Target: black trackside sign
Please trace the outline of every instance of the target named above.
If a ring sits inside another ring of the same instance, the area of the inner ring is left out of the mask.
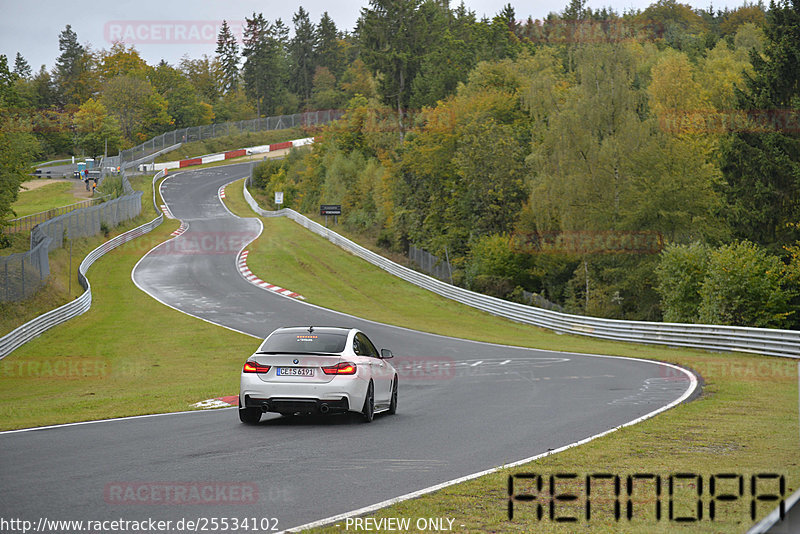
[[[320,205],[320,215],[341,215],[342,213],[341,205]]]

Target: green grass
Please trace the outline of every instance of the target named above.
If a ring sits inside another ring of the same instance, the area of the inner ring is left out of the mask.
[[[49,255],[49,263],[50,275],[45,286],[27,300],[12,302],[0,302],[0,336],[4,335],[24,323],[81,295],[84,291],[78,282],[77,269],[80,263],[89,252],[111,238],[151,220],[157,215],[150,201],[151,178],[139,177],[130,181],[134,188],[145,192],[142,204],[142,213],[137,217],[111,229],[109,237],[101,235],[73,240],[71,252],[67,240],[65,247],[51,251]],[[30,232],[11,233],[12,246],[0,252],[7,254],[27,251],[30,247]]]
[[[238,370],[244,358],[259,343],[254,338],[203,322],[166,307],[135,287],[131,279],[131,270],[140,257],[159,242],[166,240],[179,223],[168,219],[156,230],[115,250],[95,263],[88,272],[93,294],[92,308],[85,314],[47,332],[0,361],[0,428],[11,429],[93,419],[184,410],[196,401],[237,392]]]
[[[539,520],[529,512],[535,507],[519,502],[516,520],[507,520],[507,475],[520,472],[589,474],[603,472],[618,474],[656,473],[665,478],[680,471],[702,474],[707,485],[712,474],[776,472],[787,476],[787,495],[798,488],[800,469],[797,362],[784,359],[609,342],[575,336],[561,335],[494,317],[406,284],[353,256],[286,219],[262,218],[265,233],[251,246],[247,264],[258,277],[303,294],[309,302],[375,320],[431,332],[491,342],[506,343],[545,349],[630,356],[671,362],[697,370],[706,381],[701,397],[642,423],[621,430],[577,448],[554,455],[516,469],[502,471],[382,510],[370,517],[454,517],[459,532],[672,532],[678,528],[692,532],[744,532],[749,526],[749,501],[743,500],[733,513],[710,523],[705,499],[706,521],[689,526],[667,521],[667,503],[664,499],[664,520],[657,522],[650,516],[648,520],[616,523],[604,517],[587,523],[565,524]],[[240,216],[253,216],[242,196],[242,181],[226,188],[226,204]],[[343,532],[344,523],[317,531]],[[760,505],[759,514],[763,516],[773,505]],[[567,507],[562,515],[572,515]]]
[[[21,217],[82,201],[72,194],[73,183],[69,182],[55,182],[30,191],[20,191],[16,202],[11,206],[17,217]]]
[[[720,472],[777,471],[787,476],[787,493],[795,490],[800,482],[797,371],[796,362],[773,358],[607,342],[574,336],[562,336],[481,313],[401,282],[286,219],[264,219],[264,235],[250,247],[249,266],[261,278],[302,293],[309,301],[368,318],[448,335],[541,348],[639,357],[674,362],[697,370],[706,381],[702,397],[648,421],[515,470],[553,474],[567,471],[585,475],[604,471],[622,475],[647,471],[665,476],[690,469],[707,477]],[[153,233],[101,258],[89,272],[95,300],[90,312],[48,332],[0,361],[0,427],[7,429],[105,417],[183,410],[197,400],[236,393],[241,358],[252,350],[258,340],[204,323],[161,305],[133,286],[129,274],[137,259],[178,225],[170,220]],[[679,529],[694,532],[744,532],[750,523],[745,506],[723,521],[681,525],[666,520],[614,523],[601,518],[588,524],[568,525],[537,521],[523,503],[515,521],[506,520],[508,472],[501,472],[384,509],[377,517],[452,517],[459,532],[595,532],[668,532]],[[252,215],[241,196],[241,181],[225,190],[229,208],[245,217]],[[342,532],[342,527],[330,527],[322,531]],[[769,504],[758,509],[763,516]]]

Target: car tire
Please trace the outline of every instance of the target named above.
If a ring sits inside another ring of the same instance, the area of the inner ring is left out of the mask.
[[[261,409],[255,408],[241,408],[238,410],[239,414],[240,421],[247,424],[257,424],[260,420],[262,413]]]
[[[368,386],[364,404],[362,411],[362,415],[365,422],[368,423],[372,422],[374,418],[374,388],[373,383],[371,380]]]
[[[396,413],[397,409],[398,395],[398,377],[395,375],[393,382],[391,398],[388,413],[392,415]]]

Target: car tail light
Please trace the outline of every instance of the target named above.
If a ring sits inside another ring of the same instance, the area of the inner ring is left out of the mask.
[[[355,374],[357,368],[354,363],[347,362],[343,362],[334,366],[326,367],[322,367],[323,372],[327,375],[351,375]]]
[[[246,373],[266,373],[270,370],[270,366],[260,364],[256,362],[252,361],[248,361],[244,363],[243,372]]]

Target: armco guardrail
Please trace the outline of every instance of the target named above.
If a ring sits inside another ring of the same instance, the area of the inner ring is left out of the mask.
[[[344,249],[402,279],[440,295],[486,312],[522,323],[529,324],[559,332],[610,340],[687,347],[716,351],[734,351],[795,358],[800,358],[800,331],[711,325],[626,321],[571,315],[516,303],[477,293],[451,285],[395,263],[367,249],[290,209],[284,209],[272,212],[261,209],[245,186],[244,193],[246,201],[259,214],[266,217],[285,216]]]
[[[96,260],[108,252],[134,239],[151,231],[163,222],[163,215],[159,215],[154,220],[122,234],[106,242],[89,253],[81,263],[78,270],[79,282],[85,290],[83,294],[75,300],[37,317],[14,330],[0,339],[0,360],[17,348],[51,328],[68,320],[84,313],[90,308],[92,299],[91,288],[86,272]]]

